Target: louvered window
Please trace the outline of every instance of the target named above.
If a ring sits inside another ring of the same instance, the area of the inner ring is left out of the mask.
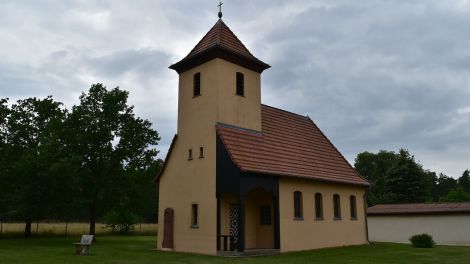
[[[193,77],[194,84],[193,85],[193,96],[195,97],[201,95],[201,73],[195,73]]]
[[[236,95],[243,96],[244,96],[244,75],[242,73],[238,72],[236,74]]]

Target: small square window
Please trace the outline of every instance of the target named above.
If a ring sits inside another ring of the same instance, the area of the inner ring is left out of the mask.
[[[199,149],[199,158],[204,158],[204,149],[205,148],[201,147]]]

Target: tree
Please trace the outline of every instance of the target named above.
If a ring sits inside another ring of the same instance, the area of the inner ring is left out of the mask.
[[[8,99],[0,99],[0,151],[3,155],[0,155],[0,184],[0,202],[0,223],[6,216],[7,207],[6,209],[7,202],[6,201],[9,195],[9,190],[6,177],[8,174],[8,162],[7,164],[9,154],[8,151],[7,138],[6,140],[7,130],[7,122],[10,110],[8,106]]]
[[[51,96],[44,99],[30,98],[23,100],[18,100],[16,104],[12,105],[6,124],[6,139],[9,150],[8,161],[8,189],[10,190],[8,203],[12,205],[10,212],[15,218],[24,220],[26,224],[24,233],[26,238],[31,236],[31,224],[33,220],[38,220],[52,213],[55,209],[51,206],[53,199],[51,189],[55,184],[50,170],[54,163],[61,158],[58,148],[61,144],[60,132],[67,111],[61,108],[62,104],[54,101]],[[57,173],[62,177],[61,173]]]
[[[367,200],[369,205],[373,205],[385,202],[384,198],[385,190],[385,174],[394,163],[398,160],[398,156],[395,152],[391,151],[380,150],[377,154],[366,152],[359,153],[356,158],[354,166],[357,172],[364,177],[370,182],[371,186],[370,190],[367,195]]]
[[[407,150],[401,149],[398,154],[399,158],[385,174],[385,191],[386,193],[384,198],[387,203],[405,203],[424,202],[430,198],[430,192],[424,171],[421,165],[417,163]]]
[[[76,155],[80,174],[79,186],[89,213],[90,234],[95,234],[95,225],[97,217],[112,209],[116,203],[121,203],[120,198],[117,194],[121,193],[127,188],[125,171],[131,169],[148,169],[157,154],[156,149],[151,147],[157,145],[159,138],[157,131],[153,130],[149,121],[134,116],[133,106],[127,105],[128,92],[121,90],[117,87],[109,91],[101,84],[93,84],[87,93],[80,96],[80,104],[73,107],[67,121],[69,149]]]
[[[440,201],[441,197],[445,197],[450,191],[454,190],[458,187],[458,183],[457,180],[442,173],[440,173],[435,186],[434,194],[437,199],[435,199]]]
[[[458,183],[459,185],[465,192],[470,193],[470,169],[469,171],[468,169],[464,171],[462,175],[458,180]]]
[[[440,201],[443,202],[463,202],[470,201],[470,193],[465,192],[462,188],[459,188],[452,190],[446,195],[442,197],[441,197]]]

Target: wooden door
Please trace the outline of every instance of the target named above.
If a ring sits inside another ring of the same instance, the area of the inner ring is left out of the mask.
[[[162,248],[173,248],[173,240],[174,220],[174,210],[171,208],[166,208],[164,212],[164,228],[163,235],[164,235],[162,244]]]

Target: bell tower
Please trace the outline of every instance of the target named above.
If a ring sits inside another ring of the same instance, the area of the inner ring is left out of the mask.
[[[196,130],[214,129],[215,124],[220,123],[261,131],[261,73],[270,66],[253,56],[245,46],[227,26],[220,17],[217,22],[184,59],[169,67],[179,73],[178,124],[178,136],[183,136]]]
[[[251,130],[261,131],[261,73],[270,66],[253,56],[250,52],[221,19],[222,15],[220,11],[218,21],[190,52],[185,58],[169,67],[179,73],[178,98],[178,118],[177,133],[174,138],[162,169],[157,177],[159,184],[159,219],[164,219],[164,211],[171,212],[174,217],[158,227],[167,235],[165,240],[162,236],[158,236],[158,248],[162,249],[211,254],[216,254],[217,221],[216,172],[217,154],[217,132],[216,125],[219,123]]]

